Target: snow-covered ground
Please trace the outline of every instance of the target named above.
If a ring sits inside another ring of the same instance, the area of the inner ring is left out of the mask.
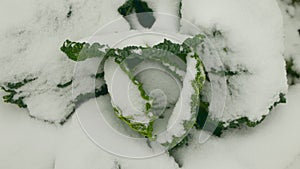
[[[94,144],[85,134],[80,127],[77,118],[73,118],[67,124],[62,127],[57,127],[29,118],[24,111],[17,108],[16,106],[0,103],[0,129],[1,133],[0,146],[0,168],[7,169],[69,169],[102,168],[115,168],[119,165],[123,168],[143,168],[148,169],[159,168],[163,169],[170,168],[170,169],[178,167],[173,159],[166,154],[153,158],[145,160],[138,159],[136,160],[120,158],[107,153]],[[179,162],[183,164],[184,169],[204,168],[253,169],[269,168],[278,169],[295,169],[299,168],[300,156],[300,136],[298,132],[300,129],[300,124],[298,120],[300,117],[299,110],[300,84],[290,88],[288,96],[289,101],[288,104],[277,107],[274,111],[260,126],[250,129],[244,129],[227,132],[223,137],[219,138],[213,137],[203,144],[198,143],[197,132],[195,135],[192,144],[186,148],[178,152]]]
[[[287,95],[288,103],[275,108],[263,123],[254,128],[245,128],[238,130],[229,130],[220,138],[212,137],[204,143],[200,144],[198,139],[199,131],[192,131],[192,138],[190,144],[174,153],[176,160],[167,153],[148,159],[131,159],[115,156],[98,147],[86,134],[82,129],[76,116],[72,116],[63,126],[58,123],[71,113],[74,107],[73,98],[70,93],[71,87],[60,89],[55,88],[59,84],[63,84],[71,80],[75,64],[64,56],[59,49],[65,39],[77,40],[89,36],[102,26],[118,18],[118,25],[109,29],[103,29],[102,33],[129,30],[129,24],[118,14],[117,9],[125,0],[114,0],[110,1],[100,0],[37,1],[33,0],[5,0],[0,2],[0,85],[6,82],[16,82],[29,77],[38,77],[31,84],[21,88],[25,96],[30,96],[25,100],[30,111],[0,101],[0,169],[85,169],[89,168],[118,169],[133,169],[137,168],[154,169],[174,169],[179,168],[178,164],[182,164],[182,168],[187,169],[203,168],[208,169],[224,168],[233,169],[259,169],[263,168],[282,169],[298,169],[300,165],[300,124],[298,120],[300,116],[299,111],[300,83],[290,87]],[[216,26],[224,31],[225,35],[230,35],[229,44],[236,47],[235,66],[245,62],[246,67],[259,72],[256,77],[265,80],[260,83],[245,83],[244,85],[257,85],[261,93],[269,93],[257,98],[254,92],[245,91],[243,100],[234,97],[228,105],[233,105],[229,110],[235,110],[234,104],[238,101],[246,103],[242,108],[260,111],[262,109],[268,110],[270,104],[274,102],[273,91],[285,91],[284,73],[283,69],[284,65],[280,55],[283,50],[281,42],[281,21],[277,6],[272,0],[257,0],[258,4],[251,2],[231,0],[222,5],[221,1],[211,1],[207,3],[203,0],[197,2],[203,3],[202,10],[193,4],[191,0],[186,0],[187,4],[183,4],[182,15],[188,18],[196,24],[212,27]],[[293,57],[295,64],[295,70],[300,72],[300,38],[298,30],[300,26],[300,6],[289,5],[289,0],[284,1],[278,0],[283,14],[285,35],[285,58]],[[176,32],[180,30],[188,32],[177,17],[168,17],[156,14],[157,21],[153,26],[154,30],[166,30],[170,32]],[[161,3],[153,0],[144,0],[156,11],[171,15],[178,15],[179,0],[167,0]],[[91,111],[92,99],[80,106],[79,111]],[[256,67],[250,64],[255,54],[255,62],[261,66]],[[98,101],[105,101],[106,97],[98,97]],[[219,5],[219,10],[205,10],[214,9],[215,5]],[[266,58],[263,63],[259,63],[260,58]],[[278,73],[271,71],[278,66]],[[32,119],[29,115],[33,116],[42,120]],[[273,82],[266,78],[268,76],[272,77]],[[0,93],[1,99],[4,93],[1,89]],[[242,54],[245,60],[238,59]],[[230,20],[225,19],[231,16],[235,16]],[[256,104],[263,104],[258,109]],[[274,64],[269,66],[270,59]],[[274,73],[280,76],[273,78]],[[252,35],[244,34],[243,30]],[[268,5],[271,10],[265,10]],[[268,72],[262,71],[268,67]],[[240,17],[237,13],[244,13]],[[53,124],[41,120],[57,123]],[[234,10],[229,9],[234,5]],[[141,150],[146,151],[141,145]],[[215,22],[221,23],[215,26]],[[265,37],[260,41],[261,36]],[[266,46],[271,50],[266,50]],[[242,25],[238,24],[243,21]]]
[[[7,169],[17,169],[21,168],[32,169],[48,169],[53,168],[54,165],[56,145],[57,145],[59,137],[59,133],[61,129],[43,122],[33,119],[28,116],[28,112],[17,107],[1,102],[0,105],[0,131],[1,135],[0,148],[0,168]],[[1,96],[3,96],[3,92],[1,92]]]
[[[0,102],[0,129],[1,133],[0,150],[0,168],[3,169],[58,169],[78,169],[95,168],[114,169],[125,168],[137,169],[146,167],[151,168],[173,169],[178,167],[173,158],[172,158],[166,153],[159,156],[143,160],[139,159],[130,159],[117,157],[103,150],[90,140],[82,129],[76,116],[75,116],[66,124],[62,127],[57,127],[28,117],[27,112],[18,108],[15,106]],[[90,105],[94,101],[92,100],[81,106],[86,110],[90,108],[89,103]],[[1,96],[4,94],[1,91]],[[99,99],[105,99],[100,97]]]

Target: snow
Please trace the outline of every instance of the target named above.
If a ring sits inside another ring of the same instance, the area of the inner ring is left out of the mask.
[[[288,166],[287,169],[295,169],[299,168],[300,164],[300,154],[297,154],[299,155],[295,158],[294,159]]]
[[[180,0],[166,0],[162,1],[152,0],[144,0],[148,5],[154,12],[152,13],[140,13],[137,15],[135,13],[126,16],[127,21],[130,23],[132,29],[141,30],[147,30],[150,28],[145,28],[140,24],[137,16],[144,17],[142,16],[145,15],[150,14],[154,16],[155,20],[155,21],[151,27],[151,30],[161,31],[172,32],[176,33],[179,29],[179,25],[180,21],[179,12]]]
[[[285,55],[284,53],[285,58],[293,58],[295,65],[294,67],[297,72],[300,72],[300,35],[298,30],[300,29],[300,6],[299,4],[293,5],[292,6],[288,0],[278,0],[282,13],[284,21],[285,44]]]
[[[233,130],[226,132],[224,136],[220,138],[212,137],[206,142],[203,144],[199,144],[199,131],[193,131],[193,139],[188,147],[179,151],[177,155],[184,167],[182,168],[190,169],[199,168],[199,166],[205,166],[205,168],[209,168],[240,169],[257,169],[266,168],[281,169],[290,167],[291,168],[299,168],[300,137],[297,131],[300,129],[299,116],[299,109],[300,85],[295,86],[290,88],[289,93],[287,96],[289,101],[287,105],[280,105],[273,111],[263,123],[255,128],[246,128],[238,130]]]
[[[34,13],[32,9],[35,7],[34,0],[24,0],[21,6],[20,3],[18,0],[12,0],[10,1],[1,1],[0,4],[1,8],[2,6],[0,13],[1,26],[0,31],[1,33],[8,30],[13,26],[14,27],[18,25],[19,24],[21,24],[33,17]]]
[[[89,93],[94,94],[95,89],[101,88],[105,83],[104,79],[102,78],[95,79],[97,73],[100,73],[104,70],[99,70],[100,61],[104,58],[98,57],[95,58],[90,58],[84,61],[77,62],[75,67],[74,69],[73,82],[71,86],[72,88],[72,98],[76,100],[80,99],[80,95],[89,94]]]
[[[112,98],[112,105],[116,108],[120,110],[119,114],[127,118],[131,118],[132,122],[136,122],[140,123],[147,124],[151,121],[151,118],[143,112],[145,112],[145,100],[141,99],[140,92],[137,88],[131,81],[126,73],[112,59],[108,59],[105,63],[104,69],[105,75],[105,80],[108,86],[108,91]],[[176,104],[175,108],[168,124],[168,131],[158,134],[158,142],[163,143],[169,143],[173,142],[173,136],[180,137],[187,133],[188,129],[184,128],[184,122],[194,120],[191,116],[195,113],[191,107],[191,98],[190,96],[194,93],[194,89],[192,89],[191,80],[195,78],[195,63],[193,59],[189,65],[192,66],[188,68],[189,75],[185,77],[184,84],[184,90],[182,90],[181,97]],[[151,41],[146,44],[149,45],[158,40],[162,41],[162,37],[155,35],[159,33],[151,35],[151,31],[146,31],[135,31],[112,34],[109,39],[118,39],[115,37],[122,37],[122,35],[131,38],[126,38],[124,43],[123,41],[118,42],[117,46],[129,45],[127,43],[140,45],[145,46],[145,41]],[[107,39],[102,36],[93,37],[93,41],[99,42],[102,39]],[[145,36],[145,35],[141,37],[137,36],[129,36],[132,35],[137,35],[141,33],[147,33],[150,32],[149,36]],[[186,113],[183,113],[183,110],[191,110]],[[141,83],[145,83],[142,80]]]
[[[285,56],[288,57],[295,57],[296,60],[299,54],[299,44],[300,46],[299,34],[298,30],[300,27],[300,23],[299,19],[300,13],[299,5],[294,5],[296,6],[290,5],[285,1],[278,1],[279,4],[281,8],[284,21],[285,35],[285,43],[286,51]],[[297,56],[292,56],[295,55]]]
[[[220,58],[225,67],[227,66],[231,71],[239,71],[238,75],[228,78],[227,91],[228,94],[225,103],[225,108],[224,112],[212,112],[212,117],[226,122],[243,117],[247,117],[253,121],[257,121],[261,119],[263,115],[267,115],[272,104],[279,100],[279,94],[287,92],[287,83],[285,69],[285,63],[282,55],[284,51],[282,17],[276,1],[270,0],[259,0],[247,1],[231,0],[227,1],[217,0],[208,1],[202,0],[183,0],[181,26],[181,33],[196,34],[200,32],[206,32],[211,33],[215,29],[221,31],[222,35],[214,38],[210,36],[212,42],[216,45],[214,49],[219,50],[219,55],[211,56],[208,54],[202,57],[210,57],[212,62]],[[223,50],[222,41],[225,41],[225,46],[229,48],[229,54],[221,50]],[[240,68],[248,70],[245,72],[241,72]],[[217,100],[221,103],[225,100]]]
[[[193,115],[195,112],[193,105],[194,100],[192,98],[193,94],[197,91],[193,88],[192,81],[195,80],[197,73],[198,73],[196,67],[197,63],[196,59],[190,56],[188,57],[187,58],[187,67],[186,74],[183,81],[183,86],[181,90],[180,96],[178,100],[175,105],[173,112],[169,119],[167,129],[165,132],[159,134],[157,140],[158,142],[163,144],[168,143],[172,143],[174,138],[179,137],[179,138],[185,135],[190,129],[191,128],[185,128],[184,122],[189,121],[193,121]],[[198,101],[200,100],[195,100]]]
[[[52,125],[39,121],[35,120],[31,118],[27,115],[27,111],[20,109],[16,106],[4,103],[3,103],[1,99],[0,106],[0,131],[1,135],[0,144],[0,168],[11,169],[17,169],[21,168],[26,169],[53,169],[55,154],[56,146],[58,142],[58,135],[59,129]],[[0,95],[2,97],[4,93],[1,90]]]
[[[174,106],[178,100],[182,87],[181,77],[177,75],[176,71],[177,67],[176,66],[174,70],[170,70],[170,65],[166,66],[160,61],[155,61],[151,59],[146,59],[139,64],[135,67],[133,73],[138,81],[139,81],[143,84],[143,88],[148,95],[153,99],[151,108],[151,112],[157,117],[153,125],[153,135],[157,135],[162,132],[166,130],[168,124],[168,120],[174,108]],[[164,56],[156,56],[159,58]],[[153,56],[147,56],[150,58]],[[185,75],[185,71],[181,71],[184,73]]]
[[[179,16],[179,12],[180,0],[165,0],[161,1],[153,0],[145,0],[150,7],[151,8],[155,11],[154,16],[156,19],[156,20],[152,27],[152,30],[167,31],[174,32],[178,32],[179,28],[179,20],[180,20]]]
[[[31,118],[27,116],[25,111],[16,107],[16,106],[3,103],[0,103],[0,130],[1,134],[0,145],[0,168],[19,169],[19,168],[30,169],[73,169],[96,168],[113,168],[118,163],[125,168],[141,168],[147,166],[150,168],[174,169],[177,165],[172,158],[165,153],[155,157],[141,160],[142,159],[130,159],[118,157],[106,152],[91,141],[82,129],[76,115],[62,127],[57,127]],[[91,100],[82,105],[83,111],[91,110],[89,106],[94,104],[93,100]],[[103,101],[107,102],[108,96],[97,99],[101,102]],[[115,142],[121,146],[125,146],[123,141],[119,142]],[[111,137],[109,131],[107,137]],[[1,96],[4,94],[1,91]],[[138,144],[133,144],[137,147]]]
[[[125,30],[129,30],[129,24],[117,13],[117,7],[121,5],[124,1],[123,0],[103,1],[102,0],[96,1],[88,0],[83,2],[78,0],[64,1],[57,0],[49,2],[43,1],[33,1],[28,0],[24,1],[1,1],[1,12],[6,13],[0,16],[0,22],[9,25],[1,27],[0,38],[0,49],[1,53],[0,60],[1,65],[0,72],[0,84],[2,85],[7,82],[17,82],[21,81],[29,76],[39,78],[29,85],[25,85],[20,92],[27,93],[32,93],[23,101],[28,105],[29,113],[34,116],[40,119],[58,123],[62,121],[72,112],[74,107],[71,92],[71,87],[63,90],[55,88],[59,84],[63,84],[71,80],[73,76],[74,62],[70,61],[59,49],[62,44],[67,38],[77,40],[89,36],[99,29],[103,32],[111,32]],[[117,20],[118,26],[111,24],[102,29],[100,29],[113,20]],[[42,100],[54,100],[51,104],[51,108],[49,108],[48,102],[39,102]],[[18,6],[14,10],[8,11],[10,6]],[[12,13],[11,18],[7,20],[7,16]],[[66,15],[72,10],[70,17]]]
[[[68,92],[69,88],[65,90],[55,90],[56,85],[70,81],[73,76],[74,63],[69,60],[58,50],[65,38],[78,39],[85,37],[101,27],[100,32],[104,33],[108,31],[112,32],[128,30],[130,25],[113,9],[124,2],[118,1],[101,2],[86,1],[85,3],[75,0],[66,2],[59,1],[51,2],[52,6],[47,2],[30,3],[26,1],[26,5],[20,5],[20,12],[15,12],[14,16],[23,16],[22,12],[26,13],[23,20],[17,19],[11,24],[2,14],[1,20],[12,25],[10,29],[3,27],[4,31],[1,31],[0,41],[2,54],[0,60],[2,64],[0,77],[0,83],[20,81],[29,76],[35,76],[39,78],[30,85],[25,85],[22,90],[25,93],[32,93],[25,101],[29,108],[31,115],[42,119],[59,123],[73,110],[73,99]],[[277,5],[272,1],[259,2],[257,6],[261,8],[260,13],[253,13],[256,7],[252,2],[242,2],[236,3],[232,0],[224,5],[216,5],[223,2],[214,1],[202,3],[202,1],[196,2],[201,4],[199,7],[188,1],[183,4],[183,18],[196,21],[208,28],[215,26],[223,31],[230,46],[235,54],[228,60],[234,60],[234,64],[223,57],[224,63],[230,64],[233,71],[239,65],[244,64],[256,76],[252,78],[241,76],[232,79],[233,88],[242,86],[249,90],[241,92],[227,99],[225,114],[221,119],[225,120],[237,118],[246,114],[253,120],[257,120],[264,114],[268,114],[268,108],[277,100],[280,92],[285,92],[286,86],[284,82],[283,70],[284,64],[279,56],[282,50],[281,37],[281,23]],[[175,15],[178,4],[167,1],[160,5],[153,1],[149,1],[149,5],[154,9],[170,15]],[[46,100],[57,100],[51,104],[53,109],[43,108],[48,106],[39,102],[42,98]],[[269,56],[273,56],[272,65],[283,68],[276,71],[270,64],[271,60]],[[10,2],[5,1],[3,5],[15,5],[15,1]],[[208,10],[215,5],[222,8],[217,10]],[[68,19],[66,15],[71,7],[72,14]],[[82,13],[91,13],[83,20]],[[185,11],[185,6],[197,9]],[[259,63],[260,67],[253,68],[253,63]],[[265,97],[257,99],[258,92]],[[236,105],[243,102],[248,105],[239,104],[239,108],[230,105]],[[261,57],[265,58],[266,62],[260,63]],[[245,15],[233,15],[242,11]],[[104,25],[113,19],[109,27]],[[237,11],[226,9],[234,7]],[[182,31],[187,31],[183,24]],[[87,92],[92,89],[81,89]],[[243,20],[244,24],[236,24]],[[230,116],[228,112],[236,112]],[[157,25],[167,25],[163,22]],[[268,18],[267,22],[261,18]],[[92,22],[92,20],[99,20],[99,22]],[[243,6],[250,7],[244,10]],[[236,17],[228,19],[231,15]],[[264,85],[267,89],[259,87]],[[268,10],[263,8],[268,5]],[[86,79],[92,83],[92,79]],[[199,12],[194,15],[193,11]],[[265,41],[259,38],[264,37]],[[270,17],[266,14],[270,12]],[[178,27],[174,25],[168,27]],[[251,110],[252,114],[248,115]]]
[[[134,74],[137,80],[143,83],[143,89],[149,94],[150,98],[152,93],[154,97],[155,100],[156,96],[160,96],[161,102],[157,102],[158,106],[157,108],[164,108],[168,105],[169,106],[176,103],[179,97],[181,88],[182,88],[182,84],[180,81],[179,77],[176,77],[169,68],[169,67],[163,65],[159,62],[150,60],[144,60],[141,64],[137,65],[134,69]],[[153,108],[154,104],[153,102],[152,107]],[[161,91],[162,93],[158,92]]]
[[[119,115],[129,119],[133,122],[145,124],[147,127],[151,120],[151,114],[148,114],[145,109],[145,105],[147,102],[147,100],[143,99],[137,85],[133,83],[129,76],[124,70],[122,70],[121,66],[115,62],[113,58],[109,58],[105,63],[104,68],[105,75],[104,76],[108,89],[109,93],[112,98],[112,105],[119,110]]]
[[[17,169],[21,168],[28,169],[53,169],[54,164],[56,169],[72,169],[95,168],[103,167],[111,168],[118,163],[125,168],[175,168],[176,165],[172,159],[166,155],[162,155],[158,157],[142,160],[125,159],[108,154],[91,142],[80,127],[77,118],[73,118],[63,127],[58,127],[29,118],[23,110],[8,104],[0,103],[0,128],[1,132],[0,147],[0,168],[6,168]],[[300,128],[299,121],[298,101],[300,96],[300,86],[297,85],[290,88],[288,96],[289,104],[277,107],[274,111],[260,126],[252,129],[244,129],[233,131],[228,131],[223,138],[212,138],[203,144],[198,143],[197,131],[192,144],[178,155],[183,163],[183,168],[190,169],[202,167],[211,168],[216,168],[245,169],[249,168],[253,169],[268,168],[281,169],[286,168],[291,169],[295,169],[299,167],[300,139],[298,132]],[[87,109],[92,101],[88,101],[82,108]]]
[[[99,147],[95,142],[100,143],[95,140],[91,141],[90,137],[87,137],[86,132],[92,133],[85,127],[85,131],[81,128],[83,124],[83,118],[93,118],[92,117],[90,112],[95,112],[95,116],[101,117],[95,105],[94,100],[90,100],[82,105],[79,109],[79,118],[73,118],[69,124],[64,127],[62,143],[59,147],[57,154],[55,169],[72,169],[95,168],[113,168],[116,162],[123,168],[159,168],[174,169],[177,165],[172,158],[165,153],[155,157],[142,159],[132,159],[133,156],[122,157],[122,150],[128,150],[123,152],[129,155],[134,155],[134,153],[144,153],[149,154],[154,152],[148,152],[150,148],[146,144],[145,140],[141,139],[138,140],[134,139],[129,139],[113,131],[105,126],[105,122],[95,121],[96,122],[100,122],[99,127],[92,124],[94,130],[101,134],[102,140],[97,139],[102,143]],[[108,95],[97,99],[101,111],[108,111],[112,114],[112,108],[107,103],[109,102]],[[108,145],[111,149],[109,154],[105,148],[105,144],[103,140],[107,140]],[[88,117],[83,113],[89,113]],[[119,154],[115,155],[113,154],[119,152]],[[94,122],[90,119],[89,122]],[[120,128],[125,127],[121,125]]]
[[[63,126],[57,126],[31,118],[28,115],[58,123],[66,117],[74,107],[71,86],[63,89],[57,89],[56,86],[70,81],[73,77],[75,63],[67,59],[65,55],[60,52],[59,48],[65,39],[77,40],[89,36],[98,29],[101,34],[108,32],[122,32],[114,35],[101,35],[99,39],[93,37],[89,41],[102,39],[112,46],[124,46],[128,44],[142,44],[149,45],[159,43],[164,37],[180,43],[187,36],[169,33],[178,31],[178,20],[172,19],[173,15],[178,16],[176,12],[178,1],[167,0],[159,3],[153,0],[147,0],[153,9],[166,14],[162,16],[156,14],[157,22],[153,25],[153,29],[165,29],[165,33],[155,34],[156,38],[144,38],[145,36],[135,36],[146,32],[129,31],[129,24],[115,11],[125,0],[100,1],[89,0],[85,1],[73,0],[64,1],[56,0],[47,2],[30,0],[18,1],[0,1],[0,20],[2,24],[0,28],[0,84],[7,82],[18,82],[27,77],[39,77],[36,81],[31,82],[20,89],[24,95],[28,96],[25,100],[29,110],[16,108],[16,106],[0,102],[0,168],[17,169],[54,169],[119,168],[151,168],[173,169],[178,167],[173,158],[165,153],[153,158],[143,159],[129,159],[116,156],[106,152],[94,143],[81,128],[80,122],[75,115]],[[227,101],[226,113],[236,109],[240,114],[236,114],[232,117],[224,115],[223,120],[235,118],[249,113],[243,110],[252,110],[251,118],[256,119],[263,114],[268,114],[267,110],[272,103],[278,99],[278,93],[286,91],[284,63],[280,55],[283,53],[281,17],[276,2],[269,0],[263,0],[243,1],[231,0],[225,2],[221,0],[203,1],[183,0],[183,17],[206,31],[215,27],[221,30],[225,38],[225,43],[231,49],[233,54],[229,60],[227,56],[221,56],[224,63],[229,64],[231,69],[237,70],[239,65],[243,65],[251,72],[253,77],[241,76],[234,78],[231,83],[246,90],[239,92]],[[198,144],[198,131],[193,131],[193,141],[188,148],[179,151],[177,155],[179,161],[183,163],[183,168],[190,169],[202,167],[207,168],[254,169],[265,168],[284,169],[294,169],[299,168],[300,162],[300,138],[298,132],[300,128],[299,123],[299,108],[300,86],[296,85],[290,88],[288,95],[288,104],[277,107],[260,126],[252,129],[230,130],[221,138],[211,138],[204,144]],[[285,53],[286,57],[292,56],[295,60],[297,70],[300,70],[299,43],[299,36],[296,31],[299,27],[299,8],[280,3],[283,12],[286,8],[292,17],[283,14],[286,38],[285,45],[288,49]],[[89,92],[93,90],[94,78],[85,78],[85,85],[74,82],[78,92],[75,96],[82,92]],[[134,137],[134,133],[130,133],[124,125],[111,117],[108,110],[106,116],[117,130]],[[89,115],[99,112],[92,108],[94,100],[90,100],[80,106],[78,110]],[[95,73],[94,68],[90,67],[77,76],[82,78]],[[142,148],[136,152],[149,153],[144,143],[136,147]],[[132,146],[127,146],[114,140],[117,146],[135,150]],[[97,59],[90,59],[85,64],[98,63]],[[180,31],[191,33],[184,24]],[[99,104],[107,99],[101,96],[98,100]],[[68,19],[67,15],[71,9],[72,13]],[[148,30],[148,36],[153,36],[152,32]],[[108,133],[107,137],[111,137],[113,132]],[[1,91],[1,96],[5,94]]]

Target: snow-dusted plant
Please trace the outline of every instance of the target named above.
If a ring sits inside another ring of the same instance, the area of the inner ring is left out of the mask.
[[[62,51],[66,53],[69,58],[75,61],[83,61],[87,59],[96,57],[100,59],[99,69],[106,84],[116,116],[117,116],[134,130],[152,140],[156,140],[167,147],[173,147],[185,137],[188,132],[195,124],[200,100],[200,93],[203,87],[205,80],[205,75],[202,61],[198,55],[192,48],[187,45],[189,41],[202,41],[205,36],[199,35],[192,39],[188,39],[181,44],[174,43],[168,40],[150,47],[134,46],[125,47],[121,49],[117,48],[111,48],[106,45],[101,45],[98,43],[88,44],[90,43],[72,42],[67,40],[61,48]],[[165,131],[158,133],[160,129]]]
[[[159,7],[160,2],[152,1],[129,0],[114,10],[124,16],[130,14],[141,13],[136,16],[125,17],[130,24],[125,26],[125,31],[129,32],[129,25],[132,29],[149,28],[154,31],[160,28],[164,29],[163,23],[170,23],[171,31],[186,36],[184,43],[176,43],[167,38],[162,42],[149,45],[141,43],[137,45],[129,42],[122,48],[111,47],[105,43],[72,42],[67,39],[61,49],[70,59],[79,63],[76,68],[80,67],[80,62],[97,66],[97,72],[89,67],[82,67],[79,72],[72,74],[73,62],[60,58],[63,63],[58,69],[66,66],[69,70],[56,72],[66,75],[52,81],[45,77],[46,73],[28,74],[24,76],[24,72],[18,73],[16,78],[7,78],[1,81],[2,89],[8,93],[4,98],[4,101],[16,104],[20,107],[29,109],[30,116],[53,123],[60,124],[66,122],[80,104],[91,97],[109,94],[115,115],[135,131],[151,140],[155,140],[167,147],[173,147],[185,137],[190,129],[195,126],[199,129],[210,129],[218,136],[226,128],[236,128],[244,124],[253,127],[260,123],[278,103],[285,102],[285,96],[287,88],[285,66],[283,57],[282,30],[280,16],[275,3],[270,1],[262,2],[258,0],[252,1],[237,1],[233,0],[226,3],[222,1],[186,0],[178,1],[169,7],[172,14],[180,16],[169,20],[155,13],[156,12],[167,10],[169,6]],[[160,70],[171,75],[173,79],[164,78],[163,74],[154,70]],[[226,84],[224,86],[214,79],[224,79]],[[155,69],[147,73],[141,73],[146,68]],[[272,14],[272,18],[266,21],[260,18],[267,18]],[[161,86],[161,91],[155,90],[157,86]],[[81,81],[89,85],[82,86]],[[149,23],[142,19],[148,18]],[[263,7],[269,6],[268,11]],[[141,12],[155,12],[145,14]],[[244,15],[235,15],[242,12]],[[174,85],[174,80],[179,83]],[[41,67],[38,71],[44,71]],[[258,10],[262,12],[252,12]],[[119,33],[109,33],[113,35]],[[220,61],[222,65],[216,63]]]

